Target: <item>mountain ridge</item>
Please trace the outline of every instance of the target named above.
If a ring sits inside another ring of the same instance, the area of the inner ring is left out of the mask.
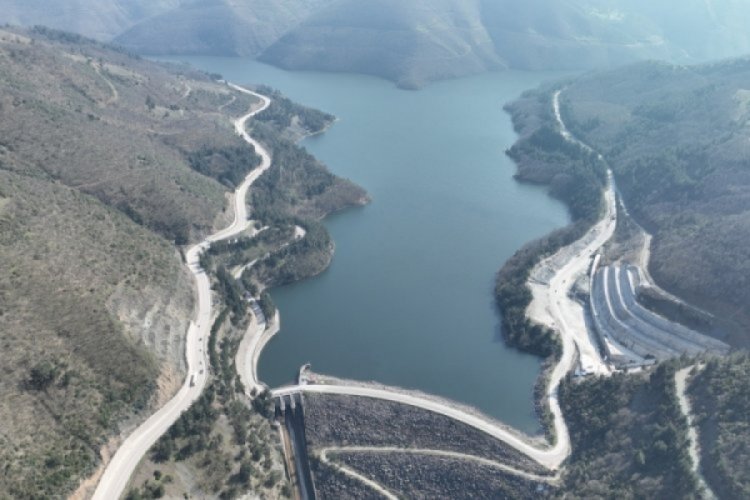
[[[161,0],[151,3],[140,0],[61,0],[51,9],[41,8],[41,0],[0,0],[0,21],[21,25],[44,24],[116,43],[136,53],[148,55],[185,55],[250,56],[287,69],[366,73],[389,79],[404,87],[417,87],[439,80],[506,68],[530,70],[582,70],[612,66],[647,59],[662,59],[677,63],[693,63],[718,58],[737,56],[750,51],[750,37],[744,28],[750,21],[750,5],[737,0],[719,3],[702,0],[686,0],[677,6],[640,0],[435,0],[371,0],[363,4],[358,0]]]

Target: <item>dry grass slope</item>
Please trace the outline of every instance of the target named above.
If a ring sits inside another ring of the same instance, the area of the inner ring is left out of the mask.
[[[42,29],[25,31],[0,29],[0,282],[0,368],[0,497],[23,498],[51,497],[73,491],[98,462],[102,445],[121,430],[131,428],[177,388],[184,375],[184,334],[193,309],[192,282],[173,243],[190,241],[222,224],[227,186],[190,168],[190,155],[208,149],[244,154],[248,157],[217,165],[209,173],[217,178],[231,178],[238,165],[251,169],[254,154],[234,135],[228,113],[247,109],[253,102],[195,71],[159,66],[74,35]]]

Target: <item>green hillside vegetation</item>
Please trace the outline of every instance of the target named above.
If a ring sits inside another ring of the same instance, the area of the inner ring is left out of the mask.
[[[750,479],[747,472],[750,467],[750,387],[747,382],[750,378],[750,355],[742,353],[726,359],[709,361],[704,368],[697,373],[690,383],[689,390],[692,408],[698,423],[704,475],[712,489],[721,498],[747,498],[750,494]]]
[[[0,29],[0,263],[0,314],[4,321],[0,362],[4,375],[0,390],[0,462],[0,497],[43,498],[69,494],[95,469],[105,444],[112,452],[117,443],[109,439],[131,428],[172,395],[184,378],[184,337],[193,309],[193,283],[174,244],[184,244],[227,224],[225,193],[259,162],[253,151],[235,133],[230,118],[244,114],[255,101],[191,69],[148,62],[80,36],[42,28],[27,30]],[[323,208],[338,210],[365,197],[360,189],[331,175],[322,165],[300,152],[305,168],[290,164],[303,213],[323,216]],[[269,142],[286,140],[280,129],[261,124]],[[319,186],[307,196],[306,174]],[[311,123],[328,115],[308,111]],[[352,195],[334,194],[337,186],[345,187]],[[236,313],[240,325],[247,311],[238,307]],[[305,108],[289,103],[285,107],[296,113]]]
[[[414,0],[407,2],[396,0],[378,0],[364,3],[351,0],[336,2],[318,11],[263,52],[261,60],[286,68],[353,72],[373,74],[393,80],[405,87],[418,87],[432,80],[448,78],[503,67],[502,58],[496,54],[491,39],[482,23],[480,3],[451,0]]]
[[[48,497],[75,490],[82,476],[92,472],[102,446],[125,419],[142,419],[158,400],[170,395],[183,376],[183,338],[193,306],[192,284],[170,240],[187,240],[196,231],[210,230],[223,206],[223,187],[190,169],[183,148],[189,138],[203,137],[205,142],[220,147],[237,142],[230,129],[220,126],[213,102],[179,100],[188,79],[197,78],[193,85],[214,85],[214,93],[227,92],[201,75],[180,75],[72,35],[40,29],[32,32],[0,31],[0,143],[0,247],[3,330],[0,360],[4,374],[0,397],[3,473],[0,477],[0,490],[14,498]]]
[[[269,148],[274,159],[269,171],[256,182],[250,195],[250,203],[257,218],[267,224],[274,225],[274,221],[290,220],[294,218],[311,221],[318,220],[330,214],[352,206],[361,205],[368,201],[367,192],[349,180],[334,176],[314,157],[295,141],[305,136],[323,132],[336,118],[326,113],[301,106],[287,99],[268,87],[260,87],[260,91],[267,92],[276,100],[251,123],[251,134]]]
[[[719,323],[728,333],[728,341],[735,345],[750,346],[750,285],[750,172],[748,168],[747,138],[750,133],[750,93],[745,88],[750,77],[750,61],[742,59],[707,65],[688,67],[654,63],[645,63],[610,72],[592,75],[572,82],[563,93],[563,115],[573,132],[603,154],[614,170],[625,203],[641,225],[654,235],[650,272],[661,286],[690,303],[713,313]]]
[[[567,379],[560,389],[561,406],[570,430],[573,451],[563,476],[564,498],[700,498],[687,449],[687,423],[680,411],[675,390],[674,377],[676,362],[661,365],[650,373],[634,375],[616,374],[609,377],[589,378],[579,382]]]
[[[295,142],[308,135],[320,133],[332,125],[336,118],[325,112],[300,105],[283,96],[280,92],[268,86],[259,85],[257,91],[272,98],[272,102],[266,110],[257,116],[257,120],[271,126],[285,138]]]
[[[334,243],[320,220],[330,214],[367,203],[369,199],[365,191],[350,181],[334,176],[315,158],[295,142],[304,136],[322,132],[336,120],[332,115],[294,103],[273,89],[261,85],[257,90],[273,98],[272,104],[251,123],[251,134],[269,147],[274,160],[268,172],[256,181],[249,196],[254,218],[260,226],[270,226],[254,239],[239,239],[231,244],[216,244],[206,257],[207,267],[218,269],[222,265],[230,268],[259,258],[258,263],[242,275],[243,287],[255,295],[259,289],[287,284],[317,275],[327,269],[333,255]],[[298,240],[293,239],[295,225],[305,230],[305,237]],[[268,301],[267,295],[261,306]]]
[[[4,265],[0,283],[4,324],[0,362],[4,370],[0,399],[3,438],[0,489],[15,498],[47,497],[74,490],[82,476],[93,471],[102,446],[125,419],[142,419],[157,401],[171,394],[183,374],[183,337],[193,305],[191,283],[170,240],[191,238],[192,217],[198,221],[197,231],[212,228],[214,218],[198,211],[220,213],[223,205],[222,186],[190,169],[183,150],[165,132],[200,135],[193,125],[165,117],[164,103],[178,103],[185,78],[79,37],[41,29],[33,32],[0,31],[1,108],[0,189],[2,200],[0,212],[0,260]],[[206,143],[225,144],[236,141],[228,130],[222,130],[207,111],[184,112],[204,125]],[[149,99],[156,103],[151,110],[145,102]]]
[[[260,86],[259,91],[274,98],[272,104],[249,123],[252,135],[269,147],[273,157],[271,168],[253,184],[250,195],[251,213],[261,231],[253,237],[243,236],[215,243],[201,256],[201,265],[211,278],[215,304],[220,304],[222,311],[214,322],[208,344],[211,379],[199,401],[187,411],[154,446],[133,477],[127,499],[185,496],[235,498],[244,492],[251,491],[265,498],[291,498],[290,486],[284,479],[279,438],[271,424],[273,404],[267,391],[250,400],[238,375],[235,360],[240,343],[249,325],[251,311],[245,298],[247,292],[259,299],[259,304],[266,318],[274,317],[275,309],[267,288],[311,277],[325,270],[331,261],[333,245],[330,235],[318,220],[328,214],[365,202],[367,198],[363,189],[335,176],[291,139],[320,132],[333,122],[333,116],[295,104],[273,89]],[[230,271],[256,260],[255,264],[236,280]],[[295,225],[306,230],[303,239],[295,238]]]
[[[589,222],[594,202],[600,195],[603,177],[600,162],[586,160],[573,162],[576,148],[560,139],[552,113],[551,96],[555,88],[564,88],[561,99],[564,120],[574,134],[602,154],[614,172],[624,202],[637,221],[654,236],[649,270],[659,285],[684,300],[713,314],[714,333],[735,346],[749,346],[750,310],[746,307],[750,300],[750,213],[750,180],[748,176],[746,143],[750,124],[750,95],[744,87],[750,74],[750,62],[742,59],[707,65],[686,67],[657,63],[644,63],[548,85],[527,93],[507,107],[522,138],[508,152],[519,164],[518,178],[551,186],[551,193],[567,202],[575,219]],[[514,298],[510,303],[499,294],[501,307],[510,313],[509,323],[523,320],[517,313],[528,304],[529,292],[514,285],[522,283],[526,272],[551,246],[544,240],[530,245],[511,259],[501,273],[498,291],[510,287]]]
[[[133,336],[139,332],[127,331],[108,306],[108,300],[120,290],[135,296],[144,290],[143,299],[151,298],[169,306],[169,293],[179,297],[171,307],[188,314],[192,298],[182,296],[190,283],[169,243],[131,222],[125,215],[106,207],[93,198],[60,184],[0,169],[0,187],[6,196],[0,216],[0,259],[4,267],[0,277],[1,316],[4,324],[1,338],[0,363],[3,368],[3,381],[0,385],[1,461],[0,490],[14,498],[40,498],[75,489],[81,474],[92,470],[106,436],[112,435],[123,418],[150,407],[161,365],[154,352]],[[183,322],[175,318],[168,323],[177,329]],[[144,305],[133,303],[131,308],[137,310]],[[173,362],[172,372],[180,368]],[[174,341],[165,335],[163,342]]]
[[[236,328],[227,320],[234,315],[227,307],[217,317],[211,329],[209,352],[213,377],[201,396],[154,445],[131,479],[126,499],[133,500],[163,497],[178,498],[186,496],[205,497],[219,494],[219,498],[236,498],[248,491],[270,498],[291,498],[289,487],[283,476],[283,460],[279,437],[272,425],[273,403],[266,394],[256,398],[251,403],[245,394],[234,361],[245,328]],[[231,303],[230,295],[220,292],[220,296],[227,304]]]
[[[275,226],[299,226],[306,230],[306,236],[300,240],[290,242],[243,274],[243,281],[263,287],[283,285],[319,274],[327,268],[333,256],[334,244],[328,232],[319,220],[328,215],[350,207],[362,205],[369,201],[366,192],[350,181],[333,176],[312,155],[289,139],[289,129],[278,123],[289,123],[288,119],[280,118],[278,110],[269,109],[270,113],[267,117],[259,116],[252,129],[253,135],[271,147],[274,162],[268,172],[254,184],[249,203],[255,210],[255,216],[264,224]],[[326,127],[330,120],[318,118],[312,121]],[[315,133],[320,130],[308,130]]]
[[[247,173],[261,164],[261,158],[255,152],[251,145],[227,147],[220,148],[204,147],[187,155],[188,162],[191,168],[204,175],[215,178],[220,182],[231,188],[235,188],[241,184]]]
[[[512,344],[544,356],[553,353],[554,334],[527,322],[523,314],[531,298],[525,284],[530,268],[545,255],[578,237],[597,218],[603,181],[604,163],[560,138],[552,111],[552,94],[562,88],[562,117],[573,133],[603,155],[607,164],[613,169],[622,198],[632,216],[654,235],[650,271],[661,286],[715,315],[710,320],[700,313],[691,320],[721,325],[734,345],[746,346],[748,342],[748,249],[748,185],[746,145],[750,116],[745,87],[750,66],[746,60],[734,60],[710,65],[684,67],[650,62],[546,85],[527,93],[507,107],[521,138],[507,153],[518,163],[518,179],[550,186],[551,193],[567,203],[575,220],[571,226],[527,246],[510,259],[498,276],[497,296],[503,315],[506,338]],[[571,433],[573,450],[564,479],[564,491],[577,497],[648,498],[672,497],[699,498],[685,445],[685,423],[676,404],[673,377],[675,365],[666,363],[646,377],[624,375],[565,382],[559,396]],[[725,498],[746,497],[747,487],[743,472],[747,469],[746,416],[744,388],[746,356],[739,354],[735,360],[712,361],[691,385],[701,429],[704,468],[713,488]]]
[[[236,155],[243,142],[232,131],[230,121],[216,109],[231,98],[229,90],[213,83],[206,76],[173,74],[160,66],[103,48],[94,43],[56,32],[40,29],[34,32],[40,43],[5,43],[2,106],[13,119],[0,120],[0,133],[3,143],[0,159],[6,169],[42,178],[53,179],[77,189],[121,210],[135,221],[178,243],[185,243],[194,236],[211,230],[219,221],[215,219],[224,207],[224,186],[192,169],[190,160],[193,152],[224,148]],[[248,170],[253,164],[249,159],[244,165]],[[214,172],[220,178],[224,172],[220,169]]]

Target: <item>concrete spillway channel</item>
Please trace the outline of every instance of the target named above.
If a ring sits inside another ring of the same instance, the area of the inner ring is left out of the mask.
[[[658,343],[660,343],[676,354],[685,353],[691,355],[699,354],[703,349],[693,343],[684,341],[680,338],[671,334],[670,332],[655,327],[648,322],[635,315],[624,299],[623,289],[627,283],[621,280],[620,268],[614,266],[609,269],[610,273],[610,284],[612,284],[617,295],[615,301],[619,310],[623,311],[626,323],[634,329],[641,332]]]
[[[668,359],[673,353],[664,351],[661,345],[633,330],[623,322],[616,312],[613,299],[613,291],[608,284],[608,268],[604,268],[597,271],[593,281],[593,287],[591,291],[591,299],[595,306],[601,326],[601,335],[608,335],[641,357],[651,356],[660,359]]]
[[[623,302],[620,288],[620,284],[617,275],[616,268],[611,266],[604,269],[605,277],[605,284],[608,296],[608,300],[611,307],[613,315],[625,326],[626,330],[633,338],[637,338],[639,342],[652,351],[653,356],[659,359],[666,359],[678,356],[682,352],[677,345],[660,332],[639,321],[632,315]]]
[[[295,497],[304,500],[315,500],[316,494],[310,468],[305,431],[304,412],[301,394],[292,394],[282,396],[276,399],[276,417],[281,425],[290,480],[295,491]]]
[[[633,267],[608,266],[597,270],[592,280],[591,297],[591,309],[593,313],[595,325],[601,336],[609,336],[641,356],[651,356],[660,360],[668,359],[682,354],[695,355],[705,352],[713,352],[725,355],[729,348],[726,344],[672,322],[650,311],[637,302],[636,289],[639,274],[637,268]]]
[[[636,301],[636,290],[640,280],[640,274],[637,267],[629,265],[619,268],[620,288],[624,304],[634,316],[656,328],[663,330],[677,337],[686,343],[692,344],[702,352],[707,350],[722,354],[728,354],[730,347],[725,343],[690,329],[680,324],[672,322],[649,310]]]

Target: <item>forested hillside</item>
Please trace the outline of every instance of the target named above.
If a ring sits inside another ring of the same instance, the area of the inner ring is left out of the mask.
[[[703,468],[706,479],[713,490],[723,498],[747,498],[750,494],[750,478],[747,473],[750,462],[750,386],[747,382],[750,377],[750,356],[745,352],[724,360],[711,360],[704,368],[698,368],[690,384],[690,398],[699,428]]]
[[[583,381],[567,380],[560,388],[561,405],[570,430],[572,445],[572,454],[563,473],[563,498],[669,498],[692,499],[701,498],[696,481],[692,473],[687,448],[687,424],[679,409],[674,382],[674,375],[677,363],[669,362],[646,374],[625,375],[621,373],[608,377],[589,378]]]
[[[722,335],[735,345],[746,346],[750,343],[750,266],[750,176],[747,138],[750,134],[750,92],[746,89],[750,76],[750,60],[741,59],[700,66],[678,66],[661,63],[643,63],[551,85],[526,94],[509,108],[523,137],[510,151],[519,162],[521,179],[552,184],[553,192],[570,177],[570,162],[558,169],[566,150],[543,138],[552,136],[556,125],[550,109],[553,89],[561,88],[562,117],[572,132],[602,154],[613,170],[624,200],[631,213],[654,237],[651,248],[650,270],[659,285],[683,299],[712,313]],[[577,183],[573,191],[578,200],[585,199],[600,187],[589,183]],[[554,154],[545,153],[551,147]]]
[[[114,41],[138,53],[166,55],[173,54],[236,55],[245,56],[256,56],[321,7],[330,4],[333,0],[248,0],[238,1],[216,0],[181,1],[180,6],[152,17],[118,34]]]
[[[563,91],[563,112],[567,123],[577,135],[603,153],[612,166],[625,201],[639,222],[654,235],[650,271],[660,285],[684,299],[713,313],[733,335],[729,338],[737,345],[750,345],[750,179],[750,150],[747,145],[750,134],[750,60],[734,60],[710,65],[689,67],[652,63],[638,65],[577,80]]]
[[[740,21],[750,16],[750,7],[737,3],[709,6],[700,0],[679,3],[682,25],[674,24],[674,8],[634,2],[594,0],[468,0],[372,0],[364,3],[356,0],[288,0],[284,2],[203,0],[183,3],[180,7],[144,22],[118,37],[117,41],[135,50],[161,54],[190,53],[256,55],[266,62],[288,68],[368,73],[391,79],[406,87],[418,87],[431,81],[504,68],[533,69],[575,69],[599,67],[650,58],[686,61],[741,54],[750,48],[750,41]]]

